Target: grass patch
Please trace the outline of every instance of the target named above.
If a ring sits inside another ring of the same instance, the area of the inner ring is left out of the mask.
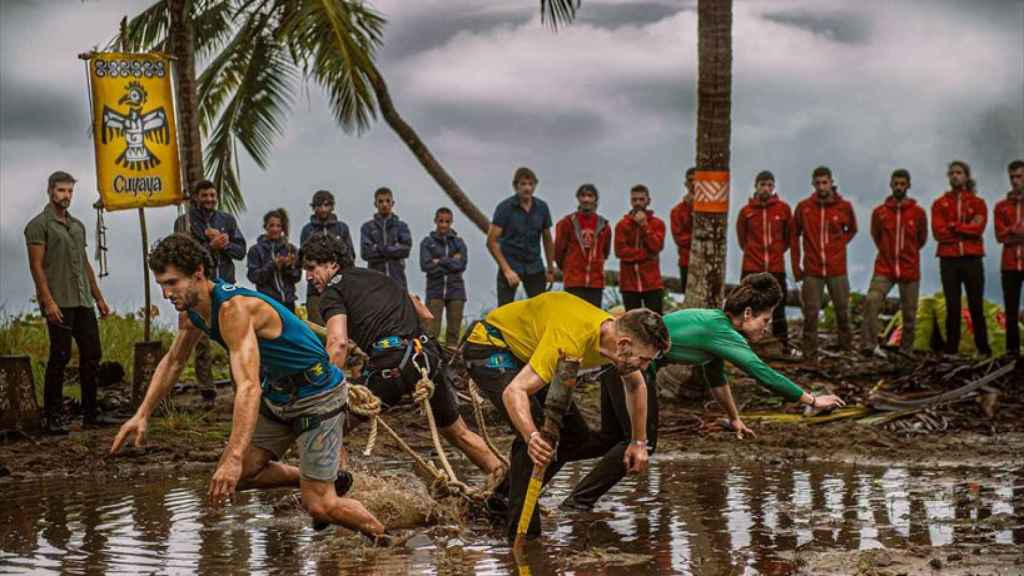
[[[38,313],[28,313],[13,315],[0,310],[0,355],[26,355],[30,356],[38,400],[41,406],[45,369],[49,353],[49,337],[45,319]],[[99,322],[102,357],[101,361],[112,361],[120,363],[126,372],[125,380],[130,383],[132,379],[134,344],[144,340],[144,321],[140,313],[113,313]],[[215,343],[211,348],[214,379],[228,378],[229,370],[226,353]],[[151,334],[152,339],[161,341],[166,351],[175,337],[173,328],[154,321]],[[64,396],[80,399],[80,390],[77,383],[64,386]],[[195,381],[195,372],[191,359],[182,375],[182,381]],[[74,345],[69,367],[76,367],[78,363],[77,345]]]

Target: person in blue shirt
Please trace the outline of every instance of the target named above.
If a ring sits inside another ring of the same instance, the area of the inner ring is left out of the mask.
[[[528,297],[532,297],[544,292],[547,286],[554,282],[555,273],[554,260],[554,241],[551,233],[552,221],[550,211],[546,203],[534,195],[538,180],[533,171],[526,167],[520,167],[515,172],[513,182],[514,194],[497,205],[487,237],[487,246],[499,268],[497,278],[498,307],[514,301],[519,284],[523,285]],[[541,259],[541,243],[542,239],[546,261]]]
[[[366,262],[369,269],[379,271],[392,278],[407,290],[407,282],[405,274],[405,259],[409,256],[412,245],[412,238],[408,225],[393,212],[394,196],[389,188],[383,187],[376,190],[374,196],[374,203],[377,210],[372,219],[361,226],[361,256]]]
[[[447,323],[445,341],[448,346],[456,346],[459,340],[465,303],[467,296],[463,275],[468,263],[468,251],[465,243],[452,228],[453,214],[450,208],[442,207],[435,212],[435,230],[422,239],[420,246],[420,268],[426,275],[426,300],[427,306],[433,317],[429,327],[429,334],[438,339],[442,320],[442,312],[446,317]]]
[[[263,220],[265,233],[257,239],[257,243],[250,248],[247,257],[247,277],[256,287],[258,291],[268,295],[284,305],[291,312],[295,311],[296,292],[295,288],[302,275],[302,271],[297,261],[297,248],[288,241],[289,218],[284,208],[279,208],[265,213]]]
[[[357,530],[375,539],[385,538],[383,525],[358,501],[338,496],[336,489],[348,388],[342,372],[333,364],[318,336],[301,320],[270,296],[206,277],[206,268],[213,268],[210,256],[193,238],[178,233],[161,240],[149,255],[149,264],[164,295],[180,314],[178,334],[152,376],[145,397],[134,416],[122,425],[112,444],[111,454],[117,453],[129,437],[140,447],[151,415],[182,373],[193,346],[204,333],[229,351],[232,378],[236,384],[231,434],[210,484],[208,496],[211,504],[218,507],[231,498],[240,482],[255,488],[300,487],[304,506],[316,522],[337,524]],[[280,461],[292,444],[298,444],[298,468]]]
[[[234,260],[240,260],[246,257],[246,242],[233,215],[217,210],[218,200],[218,191],[212,182],[204,179],[195,185],[188,217],[184,215],[178,217],[174,225],[174,231],[178,233],[187,233],[209,252],[213,259],[211,279],[220,279],[229,283],[235,283],[235,267]],[[216,392],[212,375],[212,358],[208,339],[203,335],[195,347],[195,372],[198,387],[204,400],[211,406],[215,400]]]
[[[317,235],[327,235],[337,238],[343,242],[352,254],[356,254],[348,225],[339,219],[334,212],[335,206],[335,198],[329,190],[319,190],[312,196],[311,207],[314,211],[309,222],[305,224],[300,233],[300,249],[313,237]],[[323,326],[323,320],[319,312],[319,303],[320,295],[313,282],[307,282],[306,301],[307,320]]]

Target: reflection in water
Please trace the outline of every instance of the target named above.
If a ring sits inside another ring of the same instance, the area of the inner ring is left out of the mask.
[[[1019,473],[979,470],[950,476],[937,471],[799,463],[759,464],[673,458],[660,455],[645,476],[625,479],[592,513],[555,513],[545,519],[546,539],[528,548],[527,566],[533,575],[579,571],[691,574],[778,574],[778,553],[804,547],[819,549],[858,549],[989,542],[1024,544],[1024,478]],[[499,533],[485,526],[471,526],[462,539],[436,543],[422,536],[401,550],[359,552],[344,531],[315,533],[302,515],[274,517],[271,503],[284,493],[243,492],[229,510],[213,511],[204,506],[206,474],[176,478],[157,477],[126,483],[52,480],[1,483],[4,505],[0,510],[0,573],[189,573],[212,574],[279,571],[328,574],[413,573],[461,572],[480,574],[513,574],[517,569]],[[573,464],[554,480],[542,503],[554,509],[586,469]],[[632,554],[645,564],[619,568],[591,564],[594,550]]]

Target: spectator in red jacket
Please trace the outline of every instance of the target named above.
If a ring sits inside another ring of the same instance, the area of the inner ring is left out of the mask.
[[[804,320],[803,333],[803,351],[805,359],[812,364],[817,361],[818,317],[826,287],[832,300],[839,332],[839,347],[845,350],[851,349],[852,335],[849,314],[849,283],[846,266],[846,247],[858,230],[852,205],[840,196],[830,169],[821,165],[812,172],[813,194],[797,205],[792,222],[790,237],[792,266],[795,280],[802,283],[801,296]],[[801,264],[801,246],[803,250],[803,260]]]
[[[665,224],[648,207],[650,203],[649,189],[643,185],[635,185],[630,192],[630,201],[632,209],[617,223],[615,231],[615,253],[620,261],[620,272],[619,281],[624,305],[627,311],[637,308],[644,307],[661,314],[663,309],[663,286],[659,261],[659,255],[663,248],[666,230]]]
[[[1024,281],[1024,160],[1015,160],[1009,164],[1008,170],[1011,189],[1005,198],[995,205],[994,216],[996,238],[1003,246],[1001,277],[1004,296],[1004,308],[1006,316],[1006,355],[1020,356],[1020,342],[1019,319],[1022,285]]]
[[[562,218],[556,225],[555,254],[555,261],[562,272],[565,291],[577,296],[599,308],[602,304],[604,285],[604,264],[610,253],[612,234],[609,222],[597,213],[599,194],[594,184],[583,184],[577,191],[578,210]]]
[[[874,271],[865,303],[861,347],[865,355],[875,354],[881,357],[886,356],[877,344],[879,332],[878,317],[882,303],[894,285],[898,285],[902,318],[902,331],[900,350],[905,353],[912,353],[919,292],[920,268],[920,251],[928,239],[927,218],[925,212],[913,199],[906,197],[911,185],[909,170],[897,169],[892,173],[890,181],[891,195],[873,211],[871,221],[871,235],[878,250],[875,262]]]
[[[946,332],[945,353],[956,354],[959,348],[961,313],[961,284],[965,288],[977,353],[983,356],[991,356],[983,307],[984,277],[984,245],[982,236],[987,222],[987,207],[985,201],[976,194],[974,181],[970,176],[970,168],[965,162],[957,160],[950,163],[947,174],[951,188],[934,202],[931,208],[933,234],[938,244],[937,252],[940,262],[940,273],[946,305]]]
[[[672,236],[678,249],[678,262],[680,271],[681,293],[685,295],[687,284],[693,226],[693,184],[696,168],[692,167],[686,171],[685,180],[686,193],[680,202],[670,211],[670,220]]]
[[[742,264],[741,279],[751,274],[763,272],[771,273],[778,283],[784,296],[787,289],[784,256],[790,245],[789,239],[792,213],[788,204],[775,194],[775,179],[772,172],[765,170],[756,175],[755,182],[755,194],[740,212],[736,227],[740,247],[744,254]],[[789,351],[788,332],[785,314],[785,298],[772,312],[772,332],[782,345],[783,354]]]

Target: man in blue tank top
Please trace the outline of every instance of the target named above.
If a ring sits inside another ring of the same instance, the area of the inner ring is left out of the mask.
[[[204,333],[229,351],[231,373],[236,386],[232,431],[210,485],[209,500],[215,507],[232,497],[239,482],[255,488],[300,487],[304,506],[316,522],[339,524],[375,538],[384,534],[384,526],[358,501],[338,496],[335,489],[347,395],[344,375],[331,362],[321,342],[305,323],[272,298],[254,291],[209,279],[205,272],[213,266],[209,255],[193,238],[178,234],[162,239],[150,255],[149,264],[164,295],[180,313],[179,332],[154,373],[145,397],[134,416],[120,428],[110,451],[115,454],[131,435],[136,446],[140,446],[150,415],[179,377],[195,344]],[[298,443],[299,468],[279,462],[292,443]]]

